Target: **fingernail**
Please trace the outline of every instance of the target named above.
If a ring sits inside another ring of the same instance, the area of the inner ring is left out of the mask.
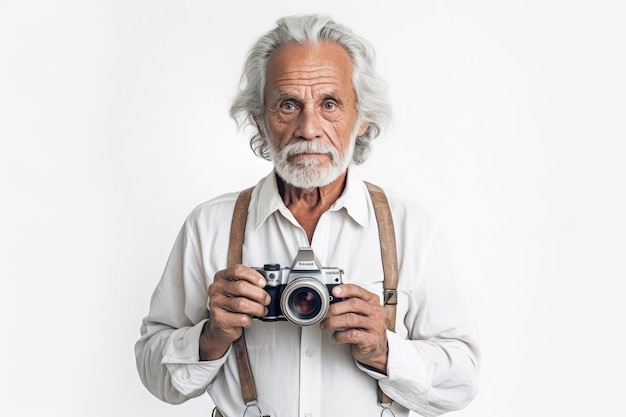
[[[342,291],[341,287],[336,287],[332,289],[334,290],[333,291],[334,295],[338,296],[339,295],[343,292]]]

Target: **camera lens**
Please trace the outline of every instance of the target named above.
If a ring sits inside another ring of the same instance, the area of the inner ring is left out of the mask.
[[[322,320],[325,316],[329,307],[329,295],[326,286],[316,279],[308,277],[303,277],[295,280],[288,284],[281,296],[281,308],[284,316],[293,323],[301,326],[312,325]]]
[[[311,314],[315,309],[319,310],[319,296],[315,293],[307,289],[302,289],[294,291],[290,305],[293,305],[294,309],[303,315]]]

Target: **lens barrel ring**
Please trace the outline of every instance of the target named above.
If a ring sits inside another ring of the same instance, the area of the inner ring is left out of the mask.
[[[300,326],[306,326],[315,324],[321,321],[326,315],[329,309],[330,299],[328,289],[324,283],[317,279],[312,277],[300,277],[287,284],[281,295],[281,310],[284,317],[291,322]],[[299,296],[306,293],[314,296],[313,300],[307,299],[307,311],[298,307]],[[309,309],[312,304],[313,308]]]

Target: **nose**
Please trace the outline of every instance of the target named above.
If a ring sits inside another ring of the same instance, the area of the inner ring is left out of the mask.
[[[321,116],[311,107],[305,107],[298,117],[296,128],[293,134],[299,139],[312,140],[321,138],[323,134],[323,131],[321,123]]]

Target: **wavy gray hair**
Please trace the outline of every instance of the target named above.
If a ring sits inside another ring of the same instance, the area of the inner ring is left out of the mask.
[[[391,108],[388,98],[386,83],[374,69],[375,51],[368,41],[356,35],[348,28],[333,21],[330,17],[321,15],[299,15],[280,18],[277,22],[277,26],[259,39],[250,50],[244,65],[238,92],[230,109],[230,114],[239,126],[254,126],[254,133],[250,140],[250,146],[256,155],[267,160],[271,160],[267,143],[255,127],[258,122],[259,128],[265,130],[264,122],[265,102],[264,91],[266,79],[266,70],[268,62],[274,52],[284,45],[295,43],[316,43],[322,41],[330,41],[338,43],[348,52],[353,66],[352,80],[357,100],[358,125],[368,121],[369,125],[364,134],[356,138],[353,160],[355,164],[362,164],[369,155],[371,141],[378,136],[391,119]]]

